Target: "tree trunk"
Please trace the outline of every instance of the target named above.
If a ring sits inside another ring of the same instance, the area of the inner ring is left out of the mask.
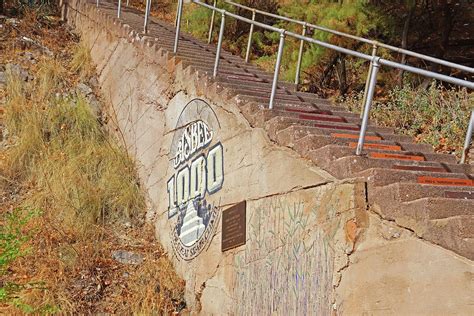
[[[440,1],[441,6],[442,16],[440,26],[441,32],[441,36],[437,51],[436,52],[436,57],[442,59],[446,53],[448,48],[449,40],[450,35],[454,25],[455,10],[455,6],[451,3],[446,0]],[[436,72],[440,69],[439,65],[435,63],[431,63],[430,70]],[[423,88],[428,88],[429,84],[433,79],[429,78],[426,78],[422,85]]]
[[[338,78],[340,95],[345,95],[348,89],[347,80],[347,74],[344,55],[340,54],[338,56],[338,62],[336,65],[336,71]]]
[[[413,15],[416,8],[416,1],[414,1],[411,6],[405,21],[403,30],[402,35],[402,40],[401,44],[403,49],[407,49],[408,45],[408,35],[410,23]],[[399,85],[403,87],[403,82],[404,72],[403,70],[400,70],[399,75]],[[406,64],[406,55],[402,54],[401,58],[401,62],[402,64]]]

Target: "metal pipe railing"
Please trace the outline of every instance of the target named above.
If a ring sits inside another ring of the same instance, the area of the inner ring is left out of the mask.
[[[463,149],[462,155],[460,163],[465,163],[469,152],[472,140],[473,133],[474,127],[474,108],[471,112],[470,120],[469,122],[467,131],[464,144]]]
[[[121,14],[121,0],[118,0],[118,5],[117,14],[117,18],[119,18],[120,20]]]
[[[248,64],[249,60],[251,47],[252,39],[254,28],[254,23],[250,24],[250,27],[248,40],[246,52],[245,60]],[[252,11],[252,21],[255,21],[256,14],[255,11]]]
[[[176,29],[174,46],[173,50],[174,54],[176,54],[178,49],[179,34],[180,32],[181,18],[182,12],[183,0],[178,0],[178,7],[177,9],[178,13],[176,21]]]
[[[372,59],[369,66],[369,70],[364,90],[363,100],[361,104],[362,108],[361,110],[360,117],[362,118],[364,114],[365,104],[365,102],[367,98],[368,89],[370,82],[371,72],[373,68],[372,67]],[[372,58],[375,58],[377,54],[377,46],[375,43],[372,48]]]
[[[300,44],[297,62],[297,64],[295,76],[295,81],[296,91],[298,88],[300,75],[302,59],[304,46],[304,40],[300,40]],[[305,37],[306,37],[307,28],[307,24],[305,22],[302,27],[302,36]]]
[[[208,41],[207,41],[209,45],[211,43],[213,30],[215,17],[215,10],[212,10],[211,15],[211,19],[209,28]],[[217,0],[214,0],[213,5],[214,8],[216,8],[217,4]]]
[[[363,114],[360,132],[357,146],[356,151],[356,155],[361,155],[365,141],[365,137],[368,125],[369,119],[370,110],[372,103],[372,101],[375,90],[377,80],[377,76],[380,65],[380,57],[374,56],[370,64],[370,66],[367,95],[365,101]]]
[[[222,46],[223,36],[224,35],[225,19],[226,12],[224,9],[221,13],[221,23],[219,33],[218,42],[214,66],[213,75],[214,79],[217,75],[218,67],[220,58],[220,54]]]
[[[304,27],[301,35],[255,21],[254,15],[249,19],[204,3],[199,0],[192,0],[192,2],[216,12],[221,13],[222,17],[214,67],[213,76],[217,77],[225,24],[225,15],[247,23],[251,24],[251,32],[253,33],[253,25],[271,31],[280,33],[280,40],[275,67],[269,104],[269,108],[272,109],[274,105],[285,39],[286,35],[292,37],[301,41],[300,46],[300,52],[305,42],[315,44],[338,52],[344,54],[370,61],[370,67],[366,84],[366,91],[363,103],[364,109],[362,113],[362,122],[356,152],[357,155],[361,155],[364,148],[365,135],[367,130],[370,114],[370,110],[377,82],[377,76],[380,66],[387,66],[392,68],[399,69],[423,76],[454,84],[474,90],[474,83],[469,81],[426,70],[403,64],[387,60],[377,56],[377,47],[383,47],[380,43],[364,39],[362,40],[373,45],[372,55],[368,55],[363,53],[324,42],[307,36]],[[182,0],[179,0],[178,8],[176,34],[175,41],[174,52],[177,53],[181,14],[182,14]],[[472,136],[473,114],[471,117],[467,134],[465,148],[469,146]],[[465,66],[457,65],[457,70]],[[345,33],[343,36],[354,37]],[[277,17],[276,15],[270,14],[265,15]],[[255,10],[256,14],[263,11]],[[288,21],[293,19],[285,18],[284,20]],[[249,36],[249,43],[251,43],[251,36]],[[306,24],[306,26],[314,27],[312,25]],[[246,7],[242,5],[237,5],[240,7]],[[248,53],[250,49],[248,44]]]
[[[146,34],[148,31],[148,24],[150,12],[151,6],[151,0],[146,0],[145,14],[144,21],[144,33]]]
[[[285,39],[285,30],[281,29],[283,30],[280,30],[280,38],[278,51],[277,55],[277,59],[275,64],[274,75],[273,79],[271,92],[269,104],[269,109],[273,109],[276,93],[281,62],[282,58]]]

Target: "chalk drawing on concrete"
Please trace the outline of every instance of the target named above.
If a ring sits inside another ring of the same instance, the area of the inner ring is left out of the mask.
[[[316,203],[300,200],[289,200],[283,197],[273,197],[256,206],[250,206],[248,224],[248,238],[245,250],[235,256],[235,265],[236,269],[234,295],[236,302],[236,315],[329,315],[331,311],[331,301],[333,266],[333,251],[326,232],[314,225],[318,216],[318,208]]]
[[[185,106],[178,119],[171,146],[171,166],[175,173],[167,181],[168,209],[168,217],[175,225],[172,231],[172,242],[174,251],[177,256],[185,260],[192,260],[202,252],[208,246],[216,232],[221,213],[219,205],[212,195],[222,188],[224,180],[224,168],[223,145],[215,139],[220,128],[219,120],[209,104],[200,99],[194,99]]]

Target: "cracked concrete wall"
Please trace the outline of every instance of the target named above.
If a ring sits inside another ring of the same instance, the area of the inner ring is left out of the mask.
[[[158,47],[152,38],[137,35],[131,28],[79,0],[70,2],[67,21],[80,32],[84,41],[90,46],[93,59],[96,64],[110,126],[122,140],[139,165],[140,178],[149,196],[147,219],[155,223],[157,236],[173,260],[176,270],[186,281],[186,299],[193,312],[205,314],[365,314],[393,313],[418,314],[464,313],[473,309],[473,267],[471,262],[413,236],[410,232],[380,218],[366,206],[366,184],[355,181],[339,181],[286,148],[282,148],[271,142],[263,130],[252,128],[242,114],[232,93],[220,88],[207,77],[194,72],[170,54]],[[197,121],[206,123],[212,131],[212,143],[199,151],[204,156],[209,155],[210,147],[221,144],[223,151],[224,180],[218,191],[206,195],[207,202],[216,210],[212,218],[217,224],[198,254],[188,259],[177,253],[175,232],[179,222],[173,216],[167,186],[179,170],[174,165],[177,135],[184,135],[186,127]],[[247,201],[246,244],[225,252],[221,251],[221,233],[220,212],[243,200]],[[212,112],[186,111],[193,102],[206,105],[199,110],[210,108]]]

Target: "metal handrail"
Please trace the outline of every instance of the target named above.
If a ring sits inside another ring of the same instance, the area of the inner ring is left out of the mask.
[[[297,24],[310,28],[359,41],[372,45],[388,49],[393,51],[421,59],[422,59],[448,67],[453,68],[471,73],[474,73],[474,68],[458,64],[437,58],[390,45],[374,40],[372,40],[331,29],[291,18],[267,12],[253,8],[227,0],[222,0],[227,4],[266,16],[272,17],[280,20]]]
[[[228,16],[261,28],[280,34],[280,39],[274,73],[269,104],[269,108],[272,109],[274,104],[276,93],[279,73],[285,40],[286,35],[298,39],[303,43],[307,42],[315,44],[334,50],[338,52],[370,61],[370,67],[366,87],[365,95],[363,103],[364,107],[361,126],[358,143],[356,150],[356,155],[361,155],[364,146],[365,136],[367,130],[370,110],[377,80],[378,68],[383,65],[454,84],[474,90],[474,82],[457,78],[399,63],[384,59],[380,57],[376,56],[376,48],[375,44],[371,55],[369,55],[311,38],[306,36],[304,27],[302,35],[298,34],[255,21],[255,14],[249,19],[216,7],[216,1],[214,1],[214,6],[209,5],[198,0],[190,0],[196,4],[205,7],[222,15],[214,67],[213,76],[217,76],[225,24],[225,17]],[[183,0],[179,0],[178,5],[176,21],[176,28],[174,50],[175,55],[178,50],[179,35],[183,5]],[[467,153],[471,140],[474,122],[474,111],[473,111],[466,136],[465,144],[463,153]],[[145,15],[145,20],[148,20],[149,8],[152,0],[147,0],[147,9]],[[265,12],[269,16],[279,17],[280,16]],[[470,72],[474,72],[474,69],[466,67]],[[434,60],[449,63],[445,61],[434,58]],[[256,13],[264,12],[252,9]],[[339,32],[345,36],[354,36]],[[119,0],[118,11],[120,7],[121,0]],[[282,16],[286,20],[294,20]],[[313,26],[305,23],[304,26]],[[146,21],[144,30],[146,33]],[[302,44],[299,51],[302,52]],[[462,161],[466,161],[464,155]],[[225,2],[230,3],[230,1],[225,0]],[[370,40],[363,39],[365,42]],[[418,54],[413,52],[407,51],[411,53]],[[249,46],[251,42],[249,39]],[[456,66],[465,67],[460,65]]]

